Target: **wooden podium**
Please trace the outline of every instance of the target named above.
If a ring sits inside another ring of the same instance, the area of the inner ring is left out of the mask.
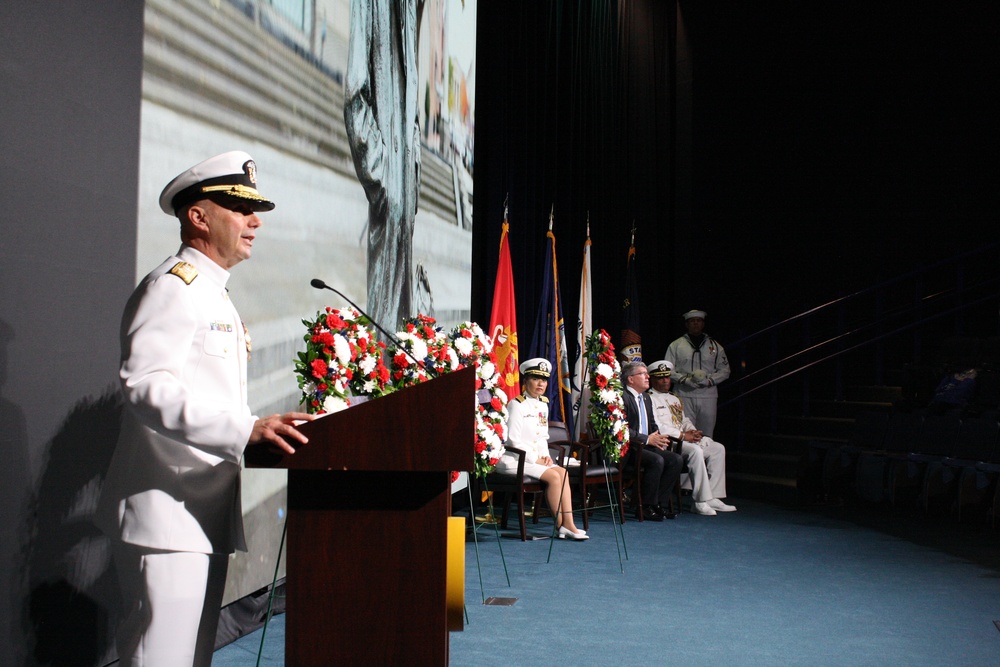
[[[469,367],[304,424],[301,429],[310,440],[293,455],[259,450],[247,456],[247,467],[288,468],[286,644],[285,664],[294,667],[344,665],[448,665],[449,649],[446,602],[447,524],[451,511],[450,471],[471,470],[474,460],[475,368]]]

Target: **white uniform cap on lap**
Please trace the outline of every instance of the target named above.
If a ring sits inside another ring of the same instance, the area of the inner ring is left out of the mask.
[[[250,155],[242,151],[231,151],[210,158],[188,169],[177,176],[164,188],[159,199],[160,208],[169,215],[175,215],[177,210],[198,200],[207,198],[213,195],[228,197],[248,202],[255,211],[271,211],[276,205],[257,191],[257,168]]]

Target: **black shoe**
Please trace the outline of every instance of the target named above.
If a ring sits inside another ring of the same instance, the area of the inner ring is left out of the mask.
[[[665,519],[673,520],[677,517],[678,513],[669,510],[665,508],[660,505],[656,505],[654,509]]]
[[[644,506],[641,513],[641,519],[647,521],[656,521],[658,522],[663,521],[664,515],[658,511],[655,506]],[[637,518],[640,518],[639,512],[637,510]]]

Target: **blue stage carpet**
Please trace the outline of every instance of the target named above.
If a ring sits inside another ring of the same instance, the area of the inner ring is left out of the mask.
[[[466,630],[450,634],[451,666],[588,665],[878,665],[1000,665],[1000,633],[992,621],[1000,618],[1000,534],[983,527],[936,526],[918,519],[890,519],[876,515],[846,518],[732,499],[740,511],[711,518],[686,513],[674,521],[625,523],[628,556],[622,573],[612,527],[606,512],[592,520],[588,542],[556,541],[548,564],[549,541],[501,540],[511,583],[508,587],[493,529],[481,527],[478,534],[479,569],[475,542],[468,538],[466,570]],[[261,630],[215,652],[215,667],[244,667],[257,664]],[[275,617],[267,629],[260,665],[283,666],[284,616]],[[518,598],[512,606],[483,605],[483,598],[492,596]],[[544,533],[547,518],[535,530]]]

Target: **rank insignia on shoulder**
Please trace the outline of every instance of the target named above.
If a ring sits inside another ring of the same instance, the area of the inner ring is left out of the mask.
[[[513,399],[518,402],[523,402],[526,398],[525,394],[520,394]]]
[[[543,395],[539,397],[539,400],[544,403],[548,403],[549,401],[548,397]]]
[[[174,265],[168,272],[180,278],[189,286],[198,274],[197,268],[193,265],[189,263],[181,261]]]

